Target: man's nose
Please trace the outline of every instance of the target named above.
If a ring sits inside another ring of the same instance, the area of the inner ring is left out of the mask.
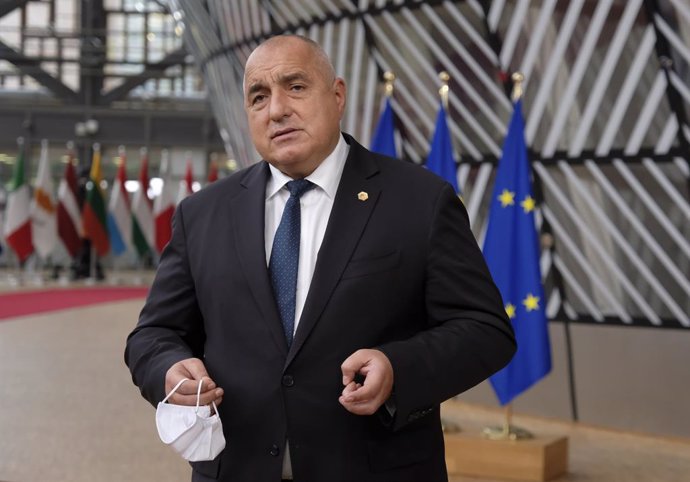
[[[271,94],[269,107],[271,120],[275,121],[279,121],[285,117],[289,116],[292,112],[288,96],[282,92],[278,91]]]

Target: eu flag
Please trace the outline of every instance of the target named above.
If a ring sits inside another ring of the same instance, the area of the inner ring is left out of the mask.
[[[521,101],[517,100],[497,170],[483,252],[492,275],[502,295],[507,313],[512,322],[518,347],[515,356],[509,364],[490,379],[501,405],[507,404],[542,378],[551,371],[551,360],[544,295],[540,271],[540,254],[534,214],[535,202],[531,187],[530,169],[524,137],[524,123],[522,115]]]
[[[427,169],[438,175],[450,183],[459,196],[460,192],[457,179],[457,166],[454,158],[451,138],[446,117],[446,112],[442,103],[441,103],[437,117],[435,129],[430,151],[426,163]]]
[[[394,117],[392,107],[390,101],[390,97],[386,97],[384,109],[378,122],[375,131],[371,145],[371,151],[392,157],[397,158],[394,135]]]

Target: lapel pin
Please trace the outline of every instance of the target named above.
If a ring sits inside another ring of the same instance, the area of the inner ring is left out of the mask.
[[[367,201],[368,199],[368,193],[363,191],[360,191],[357,196],[360,201]]]

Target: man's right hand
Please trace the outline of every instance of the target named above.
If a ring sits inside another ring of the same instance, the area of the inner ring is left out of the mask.
[[[165,381],[165,389],[166,395],[171,391],[180,380],[186,378],[189,380],[182,384],[172,396],[168,399],[169,403],[180,405],[196,405],[197,401],[197,393],[199,382],[203,380],[199,405],[210,405],[213,401],[218,406],[222,401],[223,393],[223,389],[217,387],[214,381],[210,378],[202,361],[197,358],[190,358],[178,362],[171,366],[166,374]]]

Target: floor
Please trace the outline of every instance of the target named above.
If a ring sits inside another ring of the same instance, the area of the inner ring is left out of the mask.
[[[0,321],[0,482],[189,481],[190,468],[158,440],[154,422],[154,410],[139,397],[123,361],[124,340],[134,324],[143,299],[110,303]],[[690,441],[664,439],[581,426],[559,421],[517,416],[514,421],[538,434],[568,435],[570,443],[570,473],[556,480],[572,482],[690,482]],[[483,425],[500,423],[501,413],[491,409],[464,404],[444,407],[446,415],[461,426],[464,431],[480,430]],[[481,479],[451,476],[453,482],[473,482]]]

